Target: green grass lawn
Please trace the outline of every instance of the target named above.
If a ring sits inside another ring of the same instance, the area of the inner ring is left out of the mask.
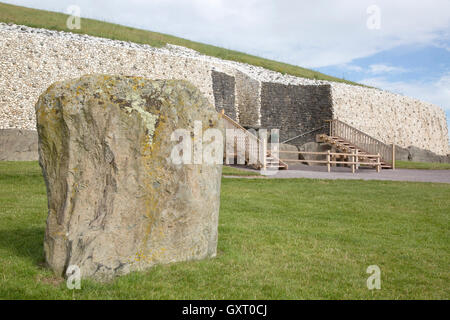
[[[317,71],[312,70],[243,53],[197,42],[165,34],[133,28],[91,19],[81,19],[81,30],[69,30],[66,25],[68,15],[59,13],[16,6],[8,4],[0,3],[0,22],[20,24],[32,27],[86,34],[100,37],[146,44],[156,47],[162,47],[168,43],[182,46],[193,49],[205,55],[246,63],[282,73],[311,79],[326,80],[338,82],[342,82],[359,85],[353,82],[338,78],[326,75]]]
[[[288,179],[223,179],[219,231],[218,255],[215,259],[158,266],[144,272],[130,274],[107,284],[82,281],[82,289],[73,291],[67,289],[62,279],[43,267],[43,244],[47,203],[44,183],[37,162],[0,162],[0,299],[190,299],[450,299],[449,223],[450,205],[450,185],[445,184],[367,181]],[[381,290],[369,291],[366,286],[368,265],[378,265],[381,269]]]
[[[258,172],[260,171],[251,171],[245,170],[238,168],[224,165],[222,169],[222,175],[227,176],[260,176],[262,175]]]
[[[400,161],[396,161],[395,166],[396,164],[396,168],[403,169],[415,169],[434,170],[450,170],[450,163],[440,163],[420,162]]]

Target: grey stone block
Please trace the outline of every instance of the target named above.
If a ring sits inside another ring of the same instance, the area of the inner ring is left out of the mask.
[[[395,148],[395,157],[397,161],[409,161],[409,151],[407,148],[403,148],[399,146],[396,145]]]
[[[37,131],[33,130],[5,129],[0,130],[0,161],[33,161],[38,160],[38,138]]]
[[[408,159],[411,161],[416,162],[429,162],[444,163],[448,162],[449,157],[448,156],[444,156],[438,155],[434,153],[431,151],[422,149],[414,146],[410,146],[409,148],[408,146],[409,155]]]
[[[224,73],[212,70],[211,77],[212,75],[212,84],[216,110],[219,112],[223,109],[226,115],[230,117],[234,120],[236,120],[235,99],[235,78]]]

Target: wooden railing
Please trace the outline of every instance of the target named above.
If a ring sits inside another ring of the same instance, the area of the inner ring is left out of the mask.
[[[307,155],[322,155],[326,157],[326,160],[315,160],[297,159],[299,160],[291,159],[284,159],[281,155],[280,157],[282,162],[318,163],[327,164],[327,171],[331,173],[331,165],[338,164],[351,165],[352,170],[353,174],[360,165],[367,166],[371,166],[375,167],[377,172],[381,172],[381,158],[380,154],[367,154],[361,155],[362,159],[363,158],[371,157],[375,161],[359,161],[360,156],[359,156],[356,150],[352,153],[338,153],[332,152],[329,150],[326,152],[318,152],[296,151],[280,151],[280,154],[284,154],[286,153],[290,154]],[[342,156],[347,157],[348,161],[343,160],[337,161],[332,161],[332,156]]]
[[[225,150],[225,154],[227,157],[232,156],[240,156],[244,157],[245,161],[250,163],[256,166],[263,165],[259,160],[259,139],[231,118],[222,112],[221,117],[225,120],[224,123],[225,129],[238,129],[239,134],[236,135],[235,139],[232,143],[234,152],[230,154],[230,152],[226,149],[228,148],[227,143],[231,143],[225,139],[226,143],[224,145]]]
[[[233,144],[235,152],[234,152],[233,156],[238,155],[244,155],[246,162],[251,165],[265,169],[266,168],[267,146],[267,140],[262,141],[255,135],[243,127],[237,122],[228,116],[222,111],[220,114],[225,121],[225,129],[238,129],[240,133],[237,136]],[[271,155],[274,159],[274,160],[287,167],[288,166],[273,155]],[[226,151],[227,146],[225,142],[224,146],[226,157],[231,156]]]
[[[330,129],[330,136],[334,137],[338,137],[350,142],[360,149],[362,151],[372,154],[380,154],[382,161],[389,165],[393,165],[393,158],[394,146],[386,144],[351,126],[337,119],[328,120]]]

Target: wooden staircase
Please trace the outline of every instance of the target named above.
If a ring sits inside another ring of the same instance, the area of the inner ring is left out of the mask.
[[[318,137],[318,141],[329,145],[336,149],[337,152],[348,153],[353,153],[357,154],[359,161],[364,162],[373,162],[375,165],[377,162],[377,157],[372,156],[367,152],[362,150],[353,144],[341,138],[337,137],[332,137],[325,134],[320,134]],[[391,168],[391,166],[382,160],[381,163],[381,168]]]
[[[287,170],[289,165],[279,159],[271,155],[270,151],[266,153],[266,168],[270,170],[273,169],[283,170]]]
[[[334,148],[336,152],[349,153],[357,153],[358,159],[362,162],[377,163],[377,157],[372,156],[378,154],[382,157],[381,158],[381,168],[394,168],[395,158],[395,150],[393,145],[388,145],[345,123],[339,120],[336,119],[327,121],[330,123],[330,134],[321,134],[317,135],[317,142],[328,144]]]
[[[242,141],[235,141],[234,154],[226,154],[227,157],[234,156],[232,157],[237,157],[238,151],[245,153],[245,164],[256,169],[267,169],[271,170],[278,169],[284,170],[288,169],[288,165],[272,154],[270,150],[267,150],[267,141],[262,141],[255,135],[243,127],[238,123],[226,115],[223,111],[220,114],[224,122],[225,129],[237,129],[241,133],[236,140],[244,140]],[[261,160],[260,153],[265,155],[265,159]],[[245,146],[243,150],[238,150],[239,146]],[[251,163],[251,159],[257,159],[255,163]],[[226,145],[225,150],[226,152]]]

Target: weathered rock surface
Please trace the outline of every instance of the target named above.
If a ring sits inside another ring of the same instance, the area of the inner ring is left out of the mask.
[[[27,161],[38,160],[38,149],[37,140],[38,142],[37,133],[35,130],[2,129],[4,130],[0,130],[0,161]]]
[[[170,135],[176,129],[186,129],[193,132],[194,120],[202,121],[203,129],[220,127],[219,115],[198,90],[186,81],[150,80],[136,77],[89,75],[78,79],[55,83],[40,97],[36,107],[37,126],[39,137],[39,158],[46,182],[48,199],[48,217],[44,245],[46,261],[57,273],[64,274],[69,264],[80,267],[82,276],[103,280],[135,270],[142,270],[157,264],[211,257],[216,256],[218,218],[220,199],[221,165],[175,165],[170,160],[171,151],[176,142],[171,142]]]

